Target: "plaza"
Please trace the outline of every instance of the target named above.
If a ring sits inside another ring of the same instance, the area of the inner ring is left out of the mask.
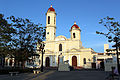
[[[100,70],[75,70],[67,72],[60,72],[56,70],[46,70],[42,73],[37,74],[29,73],[22,73],[17,75],[11,76],[8,74],[4,75],[0,75],[0,80],[105,80],[106,76],[107,76],[107,72]]]
[[[113,1],[113,0],[67,0],[36,0],[1,0],[0,11],[0,69],[0,80],[120,80],[120,20],[117,18],[120,18],[120,14],[119,7],[120,0]]]

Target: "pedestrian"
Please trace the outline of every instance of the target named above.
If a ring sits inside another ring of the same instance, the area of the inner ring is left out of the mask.
[[[117,76],[119,75],[118,70],[116,67],[114,70],[114,75]]]

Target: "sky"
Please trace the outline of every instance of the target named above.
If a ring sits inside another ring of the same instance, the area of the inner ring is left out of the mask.
[[[70,38],[70,33],[69,31],[72,26],[74,23],[75,20],[77,24],[80,27],[81,31],[81,37],[82,45],[87,48],[91,48],[96,52],[100,52],[98,53],[104,52],[104,44],[110,44],[110,48],[113,43],[108,43],[108,41],[106,37],[105,36],[96,34],[96,31],[106,32],[107,30],[103,26],[99,24],[100,19],[101,19],[107,16],[113,17],[117,20],[119,21],[120,19],[120,0],[0,0],[0,13],[4,14],[5,17],[10,17],[8,16],[14,15],[15,17],[26,18],[30,19],[31,21],[35,23],[39,23],[43,25],[44,26],[46,26],[46,13],[51,4],[52,4],[57,14],[56,21],[56,25],[57,29],[56,30],[56,36],[63,35],[68,38]]]

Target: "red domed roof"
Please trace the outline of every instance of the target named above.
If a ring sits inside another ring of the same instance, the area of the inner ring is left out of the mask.
[[[50,8],[49,8],[47,12],[50,11],[56,12],[55,11],[55,10],[52,6],[52,4]]]
[[[78,29],[80,29],[78,25],[77,26],[75,21],[74,24],[71,28],[72,29],[74,27]]]

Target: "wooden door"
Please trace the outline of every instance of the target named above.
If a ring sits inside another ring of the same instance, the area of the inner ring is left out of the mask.
[[[77,58],[78,57],[74,56],[72,58],[72,65],[73,67],[77,67]]]
[[[46,67],[50,67],[50,58],[48,57],[46,57]]]

